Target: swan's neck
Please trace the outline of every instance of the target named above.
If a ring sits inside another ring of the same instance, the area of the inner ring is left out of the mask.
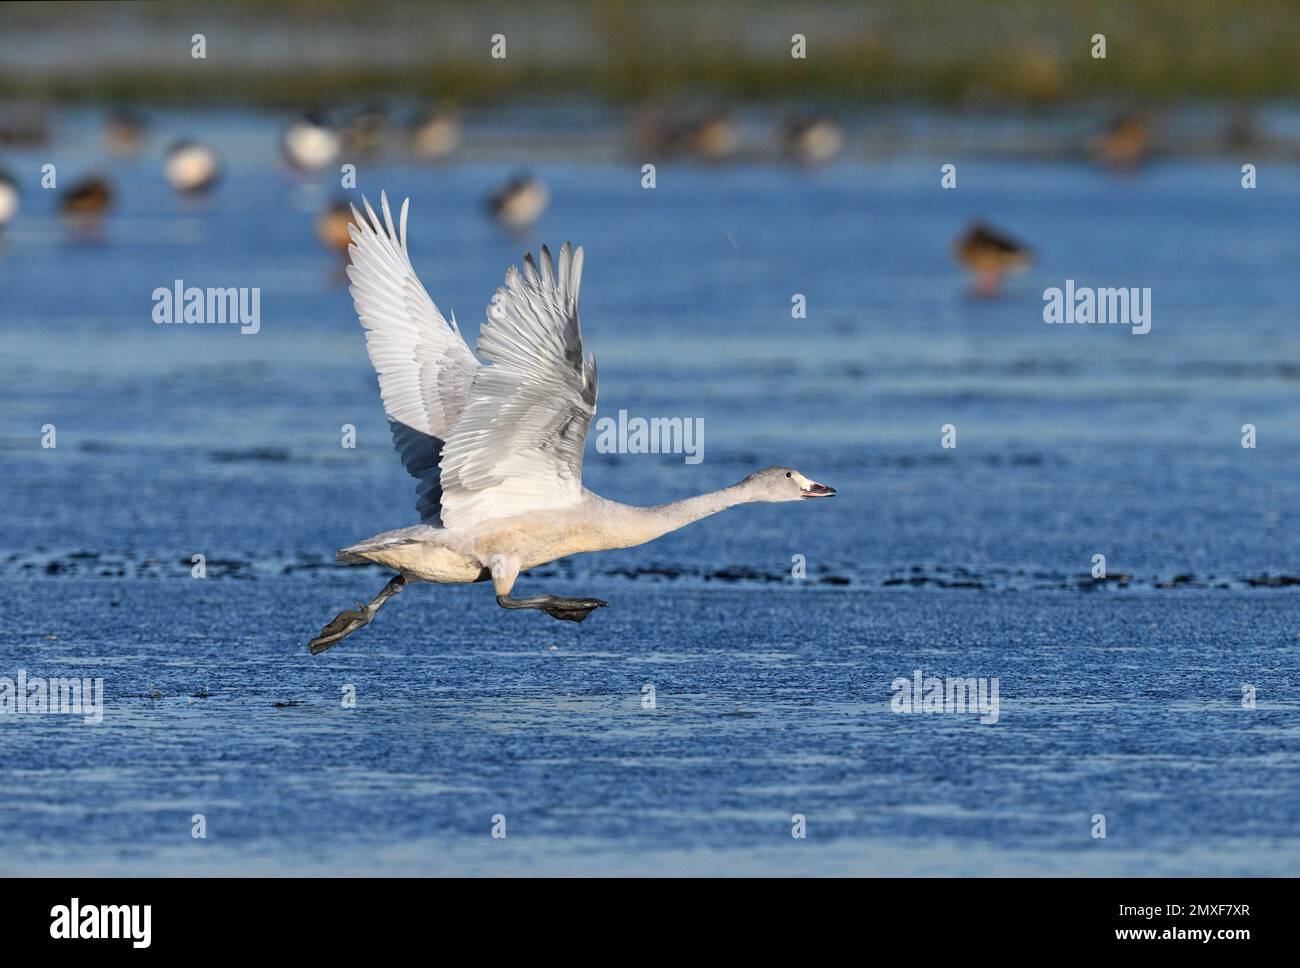
[[[755,500],[745,481],[730,487],[662,505],[637,509],[647,533],[641,541],[648,541],[731,507]]]

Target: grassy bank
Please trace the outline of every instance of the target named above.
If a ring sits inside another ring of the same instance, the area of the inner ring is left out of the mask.
[[[717,0],[709,4],[666,1],[536,4],[509,2],[466,4],[357,3],[221,4],[193,0],[171,5],[59,4],[5,7],[0,16],[0,94],[78,100],[204,101],[295,105],[321,99],[381,95],[443,96],[470,103],[533,97],[576,96],[619,102],[684,96],[755,100],[902,100],[1047,104],[1102,97],[1148,100],[1179,98],[1295,98],[1300,92],[1300,5],[1288,0],[1205,0],[1077,3],[1066,0],[931,0],[795,4]],[[208,57],[190,59],[188,38],[197,31],[208,36]],[[490,37],[504,32],[509,45],[506,59],[489,57]],[[807,36],[807,58],[791,58],[790,39],[795,32]],[[1091,37],[1106,34],[1106,59],[1093,58]]]

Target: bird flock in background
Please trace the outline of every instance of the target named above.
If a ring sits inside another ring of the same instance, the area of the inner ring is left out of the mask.
[[[278,151],[287,168],[302,175],[315,175],[342,161],[360,162],[399,150],[418,163],[437,164],[453,159],[462,148],[463,128],[460,114],[452,104],[438,104],[417,111],[401,126],[380,106],[368,106],[332,120],[318,111],[296,116],[283,127]],[[823,114],[793,115],[777,125],[770,143],[760,148],[747,142],[744,128],[725,112],[659,112],[638,117],[631,140],[637,152],[649,160],[684,160],[707,165],[775,158],[806,168],[830,164],[844,152],[845,132],[838,120]],[[1004,278],[1029,266],[1032,250],[1003,231],[977,220],[960,233],[953,245],[954,260],[972,275],[974,296],[991,297],[1000,294]],[[1114,171],[1131,171],[1152,154],[1152,126],[1146,117],[1126,112],[1088,138],[1082,148],[1090,159]],[[551,195],[543,179],[521,170],[485,194],[483,210],[505,230],[521,234],[543,217]],[[214,147],[194,137],[171,143],[163,157],[163,176],[180,196],[201,196],[212,191],[222,180],[223,162]],[[114,206],[116,190],[110,177],[99,173],[81,176],[61,191],[58,210],[74,238],[95,239]],[[149,145],[149,124],[143,113],[117,109],[106,116],[102,133],[107,154],[118,160],[138,157]],[[351,240],[348,227],[351,220],[350,201],[340,196],[326,203],[315,218],[314,231],[323,248],[345,257]],[[48,125],[42,117],[21,117],[0,123],[0,145],[39,145],[48,140]],[[0,167],[0,233],[19,216],[22,190],[13,176]]]

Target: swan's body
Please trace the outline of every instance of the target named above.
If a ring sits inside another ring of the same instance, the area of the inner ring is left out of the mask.
[[[539,608],[558,618],[580,622],[605,602],[546,595],[514,600],[509,596],[520,573],[570,554],[637,546],[738,503],[799,500],[832,495],[836,492],[788,468],[771,467],[719,491],[654,507],[635,507],[608,500],[582,487],[581,469],[586,433],[595,411],[597,383],[594,357],[584,357],[577,308],[584,252],[565,243],[555,263],[544,246],[539,264],[527,255],[522,272],[512,267],[488,310],[477,345],[486,365],[471,353],[453,322],[444,319],[417,279],[406,252],[406,204],[396,231],[386,198],[381,195],[382,223],[368,203],[366,220],[353,208],[350,280],[397,448],[406,469],[419,480],[417,508],[424,523],[384,533],[339,551],[342,564],[376,562],[399,573],[373,602],[337,616],[310,645],[318,653],[369,622],[378,608],[411,580],[447,584],[491,581],[503,608]]]
[[[337,559],[345,563],[377,562],[418,580],[442,583],[476,582],[491,578],[493,561],[517,562],[517,572],[521,573],[551,561],[574,554],[631,547],[649,542],[668,532],[739,503],[769,499],[747,489],[748,480],[730,489],[655,507],[636,507],[605,499],[585,488],[580,500],[570,507],[536,511],[489,520],[462,530],[419,525],[388,532],[339,552]],[[792,500],[811,495],[794,494]]]

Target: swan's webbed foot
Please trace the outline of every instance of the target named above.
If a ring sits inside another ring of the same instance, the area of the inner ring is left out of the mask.
[[[320,635],[309,643],[310,652],[314,655],[321,653],[336,644],[344,638],[369,624],[381,606],[402,590],[405,584],[405,578],[399,574],[389,582],[376,598],[367,604],[357,603],[357,608],[344,611],[337,616],[324,627]]]
[[[600,599],[588,598],[581,598],[575,599],[561,598],[548,605],[542,606],[542,610],[556,619],[582,623],[596,608],[607,607],[608,603]]]
[[[509,609],[539,609],[559,620],[582,622],[597,608],[607,607],[608,603],[597,598],[568,598],[550,595],[541,595],[518,599],[513,599],[506,595],[497,595],[497,602],[501,607]]]

